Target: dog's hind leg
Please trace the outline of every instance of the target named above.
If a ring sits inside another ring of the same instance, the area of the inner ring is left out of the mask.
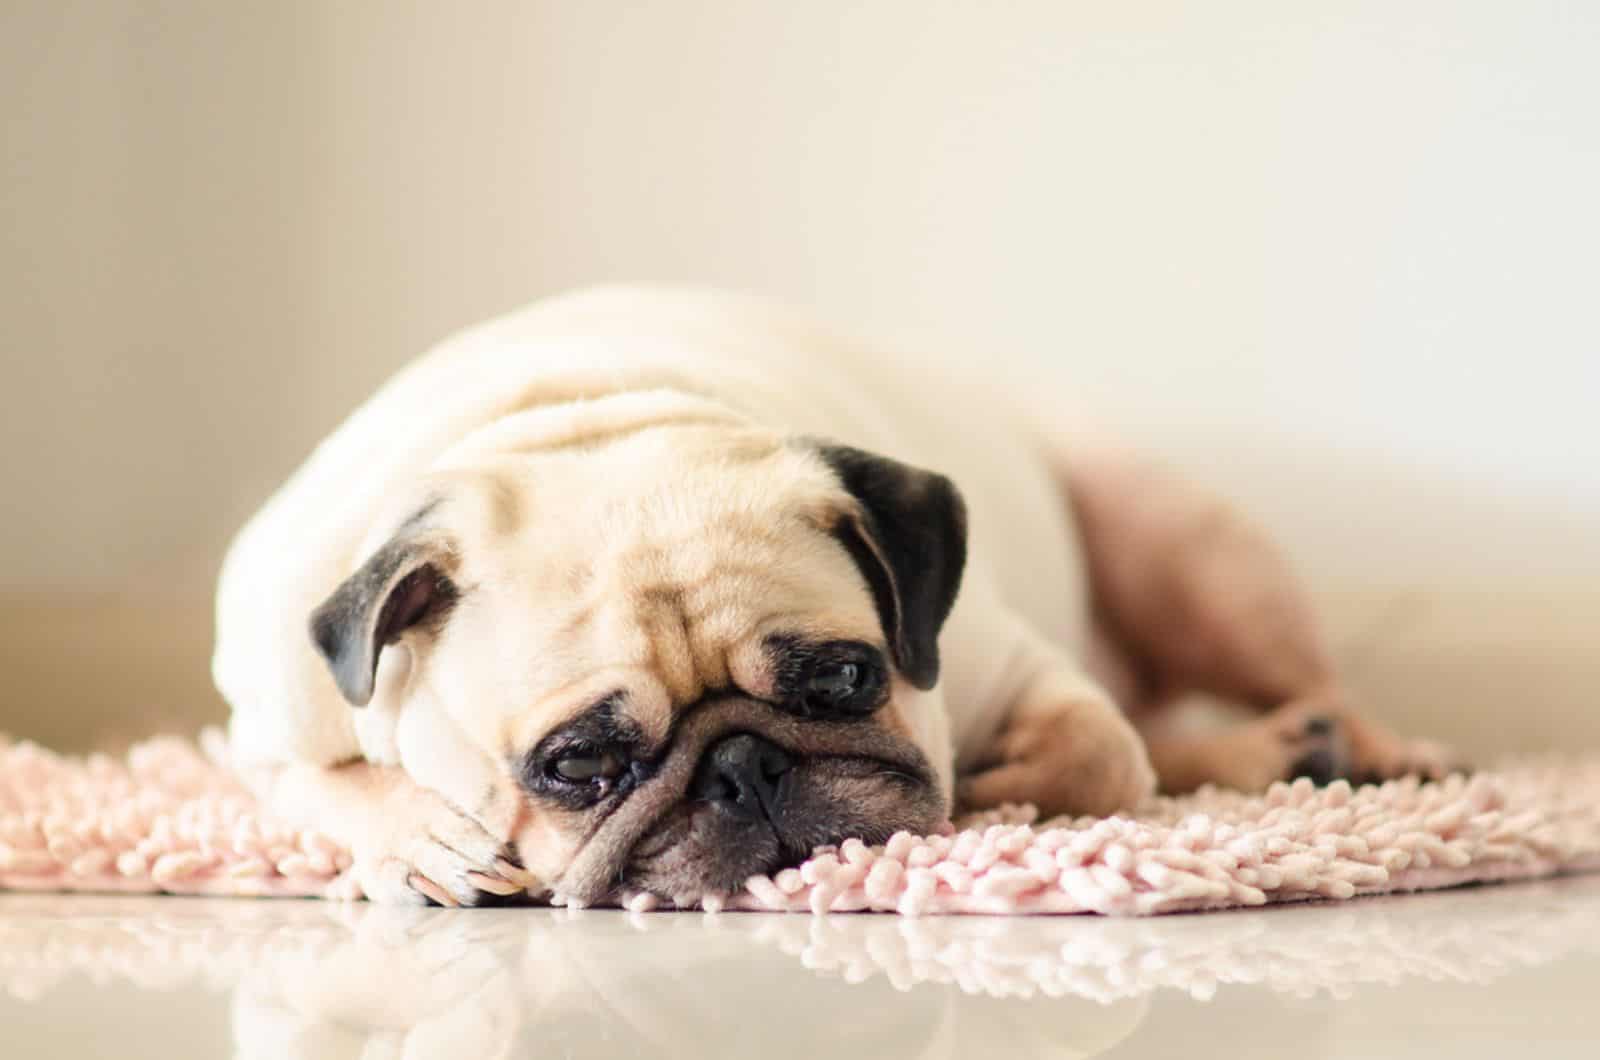
[[[1127,708],[1144,735],[1163,790],[1184,791],[1209,782],[1250,789],[1303,774],[1323,783],[1335,778],[1378,779],[1414,772],[1436,777],[1449,769],[1450,757],[1436,745],[1407,742],[1351,709],[1307,596],[1272,541],[1225,502],[1150,461],[1114,450],[1061,448],[1051,457],[1081,531],[1097,624],[1137,678],[1138,690]],[[1262,717],[1218,733],[1181,732],[1161,707],[1192,693],[1201,693],[1258,711]]]

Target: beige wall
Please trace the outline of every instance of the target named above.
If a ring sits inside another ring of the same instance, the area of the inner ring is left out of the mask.
[[[1288,542],[1339,620],[1341,643],[1384,705],[1485,749],[1599,738],[1593,624],[1600,593],[1600,261],[1600,6],[1570,3],[832,3],[245,3],[0,0],[0,313],[1,399],[0,642],[11,656],[0,725],[62,742],[206,715],[204,594],[225,537],[319,435],[393,367],[451,328],[569,285],[609,279],[687,280],[758,288],[811,305],[838,322],[904,336],[930,357],[975,356],[1192,467],[1253,506]],[[1523,699],[1510,727],[1496,706]]]

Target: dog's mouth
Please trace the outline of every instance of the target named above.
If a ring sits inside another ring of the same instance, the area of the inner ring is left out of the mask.
[[[923,834],[935,828],[944,816],[943,802],[929,778],[899,763],[891,764],[872,758],[820,756],[796,765],[779,782],[770,807],[759,813],[692,793],[666,813],[633,848],[614,881],[618,894],[647,893],[683,908],[700,903],[707,896],[735,893],[753,876],[767,876],[804,861],[817,850],[855,837],[872,846],[903,830]]]
[[[705,706],[683,722],[672,751],[655,775],[594,826],[553,886],[558,900],[585,905],[645,893],[683,908],[739,890],[751,876],[771,874],[802,861],[819,848],[856,837],[870,844],[882,843],[897,831],[930,832],[944,819],[947,807],[926,757],[910,741],[870,721],[822,722],[777,715],[770,706],[739,697]]]

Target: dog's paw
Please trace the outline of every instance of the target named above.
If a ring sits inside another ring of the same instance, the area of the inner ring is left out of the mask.
[[[984,766],[958,780],[956,804],[959,811],[985,810],[1007,803],[1032,803],[1042,815],[1103,816],[1132,810],[1156,790],[1156,777],[1143,741],[1119,711],[1095,698],[1077,703],[1062,703],[1028,717],[1014,719],[995,741]]]
[[[1143,741],[1133,726],[1119,717],[1120,725],[1107,725],[1096,743],[1072,759],[1066,767],[1086,780],[1079,787],[1075,802],[1079,814],[1102,816],[1131,811],[1156,792],[1157,778]],[[1074,808],[1069,802],[1062,809]]]
[[[1358,754],[1348,778],[1357,783],[1377,782],[1409,776],[1431,781],[1441,780],[1454,773],[1471,773],[1471,768],[1454,750],[1443,744],[1424,740],[1406,740],[1384,733],[1384,738],[1377,741],[1363,754]]]
[[[384,801],[383,812],[352,845],[351,877],[370,900],[384,904],[464,906],[483,905],[494,898],[522,895],[534,884],[532,877],[517,865],[503,843],[432,791],[409,785],[389,793]]]
[[[1444,745],[1429,741],[1406,740],[1335,702],[1315,700],[1286,706],[1262,722],[1276,735],[1282,757],[1287,762],[1279,779],[1290,780],[1307,777],[1320,786],[1342,778],[1356,784],[1375,783],[1413,775],[1423,780],[1440,780],[1452,773],[1466,771],[1462,759]]]
[[[1273,780],[1293,780],[1305,777],[1320,787],[1350,775],[1352,764],[1352,751],[1345,726],[1337,716],[1311,708],[1291,708],[1280,711],[1262,722],[1273,748],[1266,757],[1272,764],[1266,767]]]

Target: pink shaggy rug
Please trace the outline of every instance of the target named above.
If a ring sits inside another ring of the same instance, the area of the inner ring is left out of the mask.
[[[954,913],[1141,915],[1423,889],[1600,869],[1600,757],[1577,760],[1538,760],[1431,785],[1405,780],[1354,789],[1343,781],[1318,790],[1307,781],[1277,785],[1259,797],[1208,789],[1184,798],[1154,799],[1130,817],[1037,822],[1028,808],[1012,808],[958,821],[959,830],[923,838],[900,833],[880,848],[850,840],[774,877],[752,877],[743,893],[705,902],[708,910],[893,911],[908,915]],[[68,757],[0,737],[0,890],[114,892],[356,898],[344,851],[319,833],[291,830],[259,814],[252,799],[221,763],[221,736],[207,731],[198,743],[167,737],[138,744],[121,760],[102,755]],[[624,904],[639,912],[657,907],[652,895],[634,895]]]

